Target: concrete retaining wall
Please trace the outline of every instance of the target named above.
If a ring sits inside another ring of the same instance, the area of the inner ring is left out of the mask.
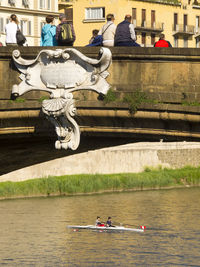
[[[160,166],[172,168],[179,168],[188,165],[196,167],[200,165],[200,143],[196,142],[176,142],[170,143],[158,142],[150,142],[144,143],[137,143],[124,145],[113,147],[90,151],[53,160],[14,171],[4,175],[0,176],[0,181],[19,181],[36,178],[40,178],[50,176],[56,176],[74,174],[107,174],[116,173],[139,172],[143,171],[145,167],[156,167]]]

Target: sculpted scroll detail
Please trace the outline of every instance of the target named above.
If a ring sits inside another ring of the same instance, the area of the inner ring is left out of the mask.
[[[79,90],[91,90],[96,92],[99,94],[106,94],[110,86],[105,79],[110,74],[106,71],[111,63],[112,56],[110,50],[107,48],[101,48],[99,54],[99,60],[87,57],[77,50],[73,48],[65,48],[67,49],[46,50],[42,50],[34,60],[27,60],[21,57],[19,50],[13,50],[13,59],[16,66],[21,73],[19,78],[23,81],[18,85],[13,85],[12,92],[12,97],[15,98],[32,90],[40,90],[50,92],[50,99],[42,101],[42,110],[47,117],[54,125],[58,138],[54,146],[58,149],[64,148],[65,149],[70,148],[74,150],[79,146],[80,138],[80,129],[73,117],[75,116],[76,110],[74,105],[73,92]]]

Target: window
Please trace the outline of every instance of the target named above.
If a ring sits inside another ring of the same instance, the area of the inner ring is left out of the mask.
[[[136,8],[132,8],[132,22],[135,27],[136,25]]]
[[[31,21],[25,20],[21,20],[20,22],[21,30],[24,35],[31,35]]]
[[[39,4],[40,9],[46,9],[50,10],[51,6],[51,0],[40,0],[40,6]]]
[[[51,0],[48,0],[47,5],[47,9],[50,10],[51,6]]]
[[[142,20],[142,25],[140,26],[145,27],[146,25],[146,10],[144,9],[142,9],[142,18],[141,22]]]
[[[199,32],[200,22],[200,17],[198,16],[196,16],[196,25],[195,26],[196,32]]]
[[[174,13],[174,31],[175,31],[179,30],[177,29],[178,27],[178,14],[176,13]]]
[[[13,0],[8,0],[8,3],[11,5],[15,5],[15,2],[17,1]]]
[[[4,32],[4,19],[2,18],[0,18],[0,32]]]
[[[184,37],[184,48],[187,48],[188,46],[188,37]]]
[[[199,44],[200,38],[198,36],[196,39],[196,48],[199,48],[200,47]]]
[[[155,10],[151,10],[151,28],[155,28],[155,19],[156,21],[155,16]]]
[[[73,22],[73,8],[66,8],[65,10],[65,14],[68,22],[74,23]]]
[[[88,20],[92,20],[105,19],[105,8],[103,7],[99,7],[101,8],[86,8],[85,11],[85,19]]]
[[[25,20],[21,20],[20,22],[21,30],[24,35],[27,35],[27,21]]]
[[[151,36],[151,45],[154,46],[155,42],[155,34],[152,33]]]
[[[45,7],[45,0],[40,0],[40,6],[39,4],[40,8],[40,9],[44,9]]]
[[[32,34],[31,21],[29,21],[28,24],[28,34],[31,35]]]
[[[174,40],[174,47],[178,47],[178,39],[175,35]]]
[[[40,22],[40,32],[42,32],[42,28],[45,24],[45,22]]]
[[[29,0],[22,0],[22,5],[25,7],[29,7],[30,5]]]
[[[143,32],[142,35],[142,44],[145,48],[146,44],[146,33]]]
[[[185,13],[183,18],[184,24],[184,31],[187,31],[187,15]]]

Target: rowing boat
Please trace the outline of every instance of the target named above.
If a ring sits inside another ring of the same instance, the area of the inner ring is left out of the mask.
[[[103,231],[107,231],[122,232],[127,231],[140,232],[144,232],[144,229],[128,228],[121,226],[110,227],[102,226],[86,225],[87,226],[72,225],[68,225],[67,227],[75,230],[82,229],[92,230]]]

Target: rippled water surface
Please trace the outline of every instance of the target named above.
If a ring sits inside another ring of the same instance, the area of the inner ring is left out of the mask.
[[[188,188],[157,191],[149,191],[83,196],[27,199],[0,201],[0,265],[11,266],[200,266],[200,188]],[[112,216],[114,221],[137,226],[144,225],[148,228],[145,233],[137,233],[133,232],[121,233],[95,232],[84,230],[75,232],[66,228],[67,224],[79,225],[93,224],[98,214],[103,220],[108,216]]]

